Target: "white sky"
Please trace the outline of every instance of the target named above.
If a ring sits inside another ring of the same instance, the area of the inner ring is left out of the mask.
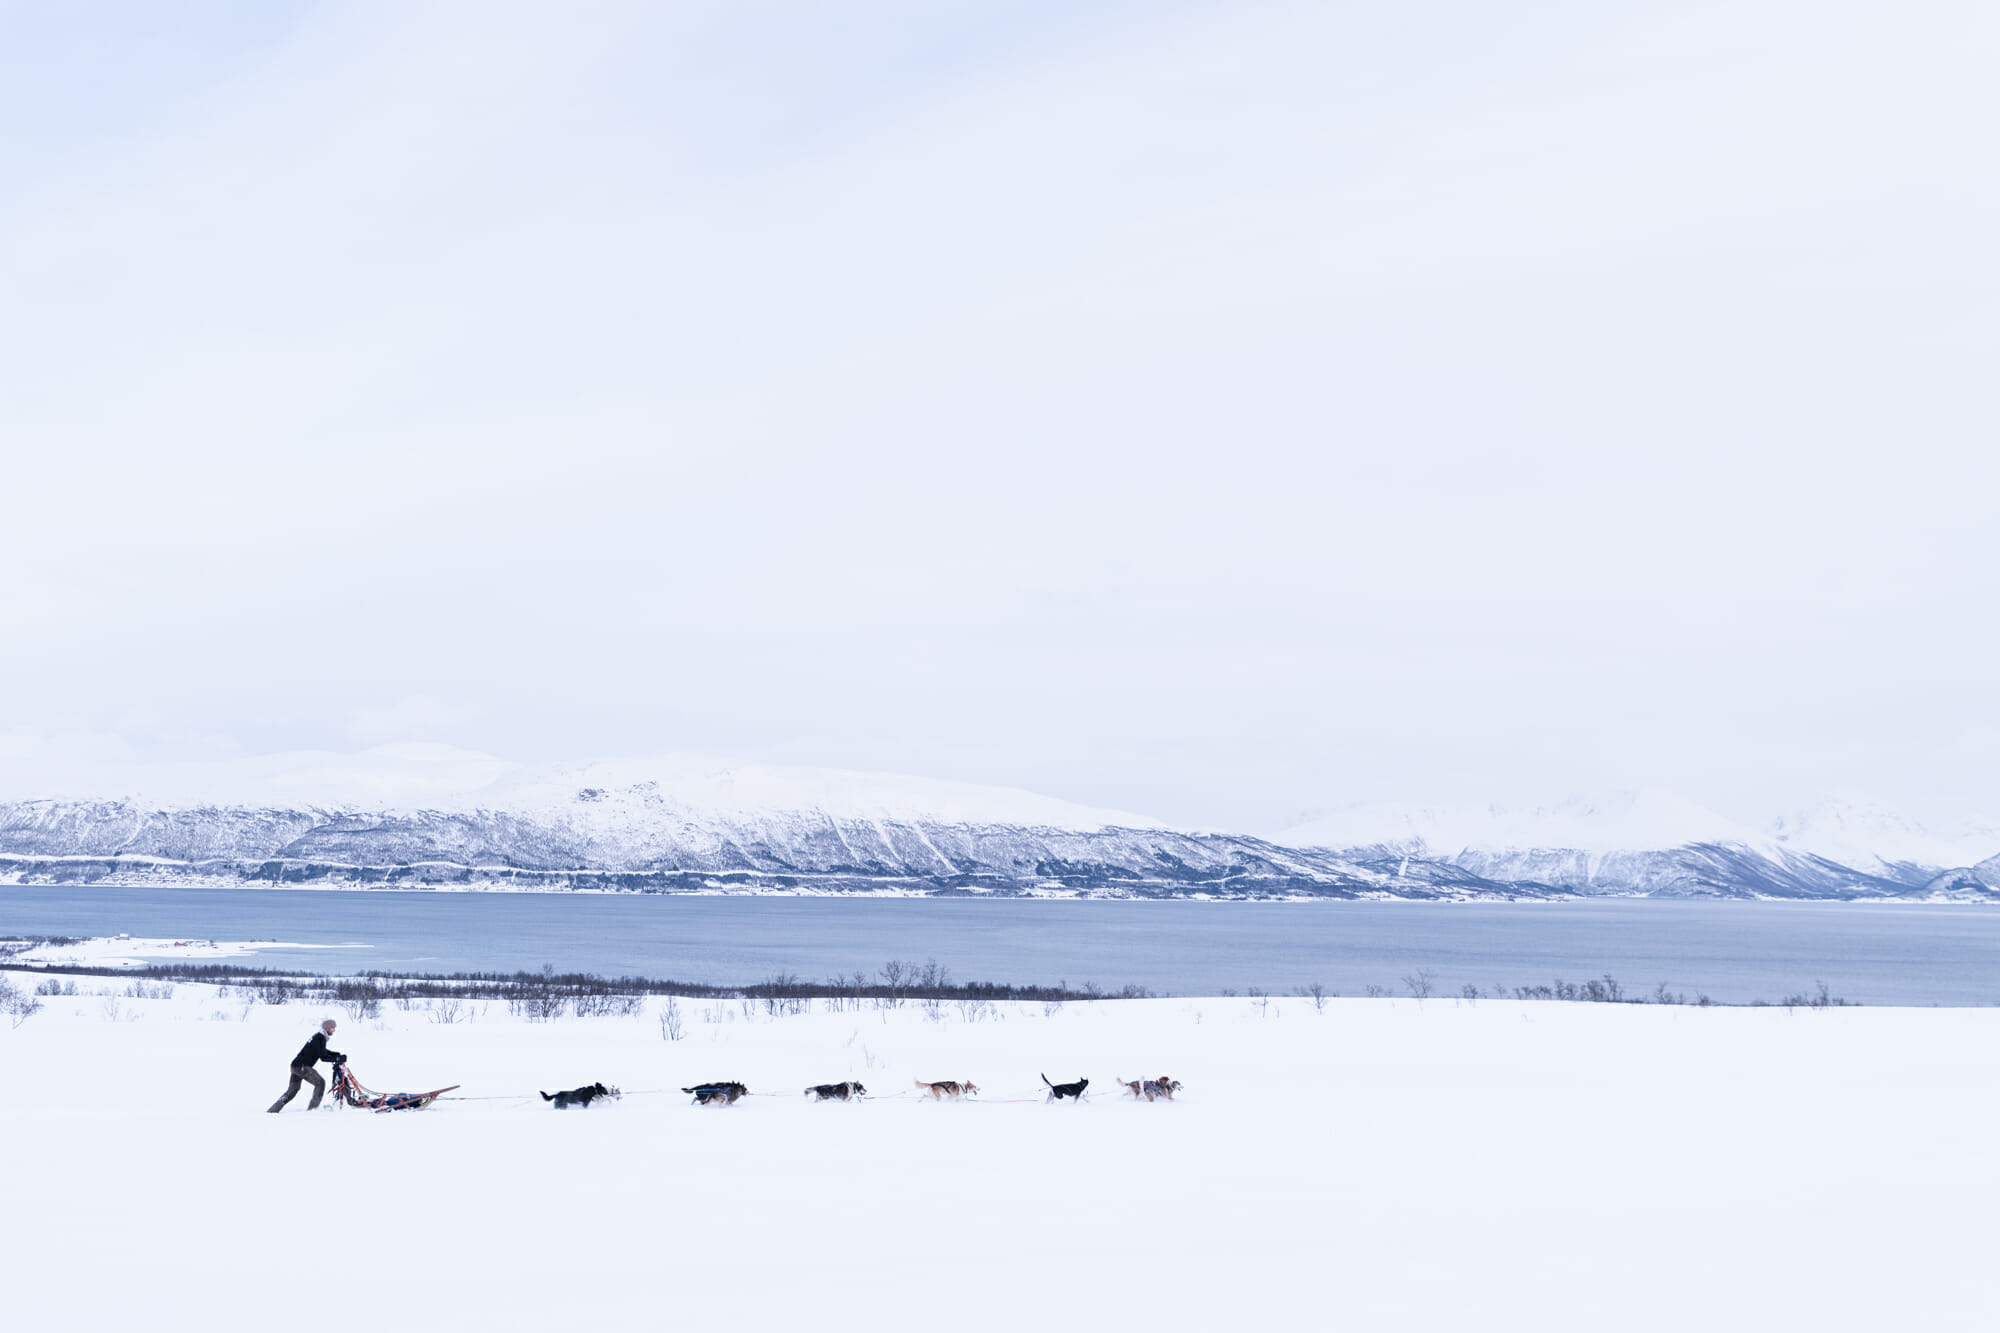
[[[675,750],[1001,783],[1181,821],[1259,829],[1349,801],[1532,799],[1651,783],[1750,818],[1848,787],[1944,820],[1997,809],[1995,364],[2000,347],[2000,8],[1985,3],[1275,3],[727,4],[0,6],[0,757],[19,788],[45,768],[436,740],[527,760]]]

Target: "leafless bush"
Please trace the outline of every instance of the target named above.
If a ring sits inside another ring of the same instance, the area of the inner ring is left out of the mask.
[[[569,998],[553,988],[538,987],[522,991],[508,999],[508,1007],[515,1015],[534,1022],[550,1021],[560,1017],[569,1005]]]
[[[942,1017],[943,997],[941,993],[949,986],[948,969],[942,966],[933,958],[928,961],[917,977],[916,984],[922,993],[921,1004],[928,1019],[935,1022]]]
[[[802,983],[795,974],[780,971],[756,988],[767,1015],[771,1017],[792,1016],[809,1012],[812,988]]]
[[[452,1025],[458,1023],[464,1015],[465,1004],[463,1000],[455,996],[445,996],[430,1001],[428,1015],[430,1022],[441,1025]]]
[[[1269,1000],[1268,994],[1260,988],[1248,987],[1245,992],[1258,1012],[1260,1017],[1266,1016],[1268,1012]]]
[[[1823,980],[1818,980],[1815,992],[1803,992],[1785,997],[1781,1002],[1787,1008],[1802,1007],[1816,1009],[1824,1009],[1834,1007],[1844,1007],[1849,1004],[1844,998],[1832,996],[1828,986]]]
[[[1406,975],[1402,979],[1403,984],[1413,998],[1420,1001],[1430,998],[1435,993],[1435,974],[1427,970],[1420,969]]]
[[[34,994],[38,996],[74,996],[79,993],[74,980],[58,980],[51,977],[41,981],[36,985]],[[5,985],[4,981],[0,981],[0,985]]]
[[[1475,1002],[1482,997],[1476,984],[1466,983],[1461,987],[1461,998],[1468,1002]]]
[[[618,999],[606,991],[580,991],[570,997],[570,1005],[575,1015],[580,1018],[589,1017],[607,1016],[613,1013]]]
[[[1378,984],[1370,983],[1364,987],[1364,994],[1370,998],[1385,998],[1393,996],[1393,991],[1389,988]]]
[[[143,981],[134,981],[128,987],[125,993],[128,998],[155,1000],[171,1000],[176,988],[170,983],[150,983]]]
[[[881,968],[881,991],[876,998],[878,1008],[893,1009],[900,1007],[908,981],[905,965],[898,960],[891,959]]]
[[[382,1003],[391,993],[373,978],[343,978],[335,983],[331,998],[355,1020],[374,1019],[380,1015]]]
[[[678,1041],[682,1039],[684,1032],[682,1016],[676,999],[669,997],[659,1015],[659,1022],[662,1039],[668,1041]]]
[[[1516,999],[1603,1003],[1622,1003],[1627,1002],[1621,986],[1610,974],[1605,974],[1601,980],[1593,980],[1582,983],[1570,983],[1558,978],[1552,985],[1515,987]]]
[[[1320,983],[1314,983],[1308,986],[1296,987],[1293,993],[1312,1002],[1315,1013],[1323,1013],[1328,997],[1325,986]]]
[[[17,1028],[42,1009],[40,1000],[24,992],[5,976],[0,976],[0,1014],[4,1014],[10,1019],[10,1027]]]

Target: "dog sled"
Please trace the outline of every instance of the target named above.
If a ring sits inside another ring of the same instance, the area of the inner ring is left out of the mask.
[[[336,1103],[377,1112],[425,1109],[442,1095],[457,1089],[459,1084],[420,1093],[381,1093],[368,1088],[359,1082],[346,1062],[336,1064],[332,1088]]]

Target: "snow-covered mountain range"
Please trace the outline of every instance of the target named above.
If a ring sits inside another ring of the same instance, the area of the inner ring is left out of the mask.
[[[126,797],[52,796],[0,800],[0,882],[245,884],[736,892],[1473,899],[1632,896],[2000,901],[2000,831],[1979,828],[1944,838],[1851,800],[1759,830],[1734,825],[1672,794],[1647,790],[1611,800],[1532,810],[1359,807],[1267,837],[1175,829],[1139,815],[1083,807],[1017,790],[840,771],[724,764],[680,757],[527,767],[444,747],[403,746],[352,755],[287,755],[236,764],[147,770]]]

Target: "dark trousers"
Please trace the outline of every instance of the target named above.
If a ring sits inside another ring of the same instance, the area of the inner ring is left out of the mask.
[[[307,1110],[319,1108],[326,1086],[325,1081],[311,1065],[291,1067],[289,1084],[285,1092],[268,1110],[273,1113],[279,1112],[296,1096],[303,1081],[311,1084],[313,1091]]]

